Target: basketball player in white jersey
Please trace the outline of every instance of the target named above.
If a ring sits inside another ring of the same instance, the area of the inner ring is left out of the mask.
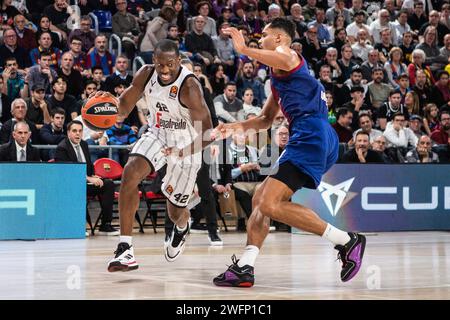
[[[203,96],[201,85],[193,73],[180,64],[181,59],[176,43],[170,40],[161,40],[155,49],[153,59],[154,65],[145,65],[136,74],[132,83],[119,98],[119,113],[125,117],[130,113],[139,99],[144,98],[149,108],[149,129],[134,146],[124,170],[120,190],[119,203],[121,235],[115,256],[109,263],[108,272],[137,270],[138,264],[133,253],[132,238],[133,219],[139,205],[138,184],[150,174],[167,164],[167,172],[161,188],[162,192],[167,198],[167,206],[169,217],[175,223],[170,239],[164,243],[164,257],[170,262],[178,258],[182,253],[189,230],[189,211],[186,207],[192,194],[198,171],[201,166],[202,149],[211,142],[203,140],[204,132],[212,128],[211,116]],[[109,95],[103,92],[96,95]]]

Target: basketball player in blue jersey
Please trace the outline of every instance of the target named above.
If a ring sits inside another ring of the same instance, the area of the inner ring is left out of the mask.
[[[282,222],[296,228],[319,235],[333,243],[342,262],[341,281],[347,281],[353,278],[360,269],[366,241],[364,236],[356,233],[342,231],[320,219],[314,211],[301,205],[290,202],[291,195],[302,187],[314,189],[319,185],[322,176],[334,164],[338,157],[338,139],[334,130],[327,121],[327,109],[324,88],[308,71],[307,62],[289,47],[295,34],[295,27],[293,23],[283,18],[277,18],[264,28],[260,42],[262,49],[248,48],[240,31],[234,28],[224,30],[232,39],[235,50],[271,67],[271,78],[272,94],[268,97],[260,116],[243,122],[222,124],[216,128],[216,137],[227,138],[235,131],[262,130],[270,127],[280,107],[289,122],[290,136],[285,152],[279,158],[273,171],[256,192],[253,199],[253,210],[247,225],[247,245],[239,261],[233,254],[232,264],[225,272],[213,279],[217,286],[250,287],[254,285],[254,264],[264,240],[269,232],[270,219]]]

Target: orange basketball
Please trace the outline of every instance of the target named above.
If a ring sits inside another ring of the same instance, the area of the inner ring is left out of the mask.
[[[114,98],[106,96],[106,97],[101,96],[99,97],[93,97],[87,100],[83,106],[81,112],[84,123],[91,129],[96,131],[100,131],[108,129],[113,126],[116,121],[118,112],[118,106],[116,101]]]

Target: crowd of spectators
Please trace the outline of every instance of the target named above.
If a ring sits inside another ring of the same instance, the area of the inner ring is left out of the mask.
[[[228,36],[222,30],[232,25],[241,31],[249,47],[258,47],[264,26],[277,17],[284,16],[296,25],[296,36],[291,47],[307,61],[310,72],[325,87],[329,120],[340,138],[340,162],[413,163],[449,162],[450,147],[450,4],[448,0],[326,0],[112,0],[81,0],[75,5],[67,0],[14,1],[2,0],[0,11],[0,144],[11,144],[17,135],[25,130],[31,144],[59,144],[67,135],[67,123],[80,118],[81,107],[89,95],[99,90],[109,91],[118,97],[133,79],[131,64],[138,57],[151,64],[154,47],[159,40],[167,38],[178,43],[182,57],[192,62],[194,72],[211,98],[218,120],[224,122],[240,121],[259,115],[270,90],[270,70],[264,65],[246,56],[236,53]],[[241,187],[237,193],[244,216],[249,215],[249,202],[255,185],[265,175],[260,171],[268,165],[262,159],[272,138],[282,150],[286,142],[287,122],[281,111],[268,133],[234,137],[226,147],[230,157],[233,183]],[[139,103],[126,119],[119,118],[114,126],[107,131],[96,132],[84,127],[83,140],[92,145],[129,145],[136,141],[147,125],[147,105]],[[96,32],[89,12],[109,12],[113,30]],[[123,53],[117,55],[107,49],[111,33],[121,38]],[[114,152],[113,157],[123,165],[127,158],[126,150]],[[39,153],[42,160],[53,159],[53,150]],[[92,161],[108,155],[101,151],[91,151]]]

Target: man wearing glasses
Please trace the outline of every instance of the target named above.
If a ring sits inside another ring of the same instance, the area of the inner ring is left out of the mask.
[[[72,30],[68,38],[68,44],[72,51],[72,41],[74,37],[80,38],[81,43],[81,50],[86,54],[94,45],[96,36],[95,32],[91,30],[91,26],[92,22],[91,18],[86,15],[80,18],[80,28]]]
[[[432,131],[431,138],[435,143],[444,145],[446,144],[450,144],[450,113],[449,113],[445,111],[441,113],[440,117],[441,125],[439,130]]]

